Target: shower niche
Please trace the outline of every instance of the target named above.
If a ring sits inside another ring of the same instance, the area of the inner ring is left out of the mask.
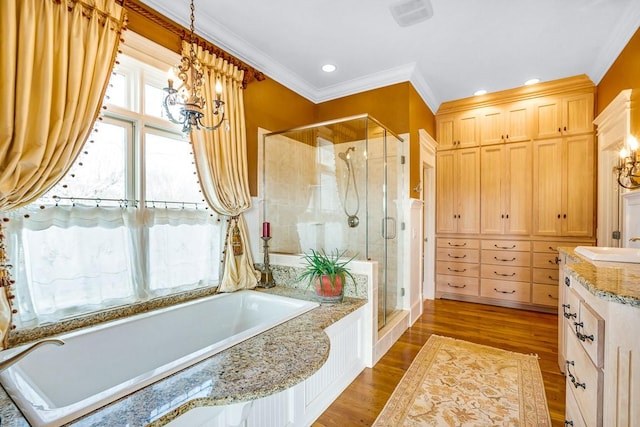
[[[404,173],[402,139],[368,115],[361,115],[265,134],[263,140],[261,193],[263,201],[263,218],[271,224],[270,252],[285,254],[299,254],[311,250],[340,251],[359,260],[372,260],[378,262],[378,326],[383,327],[389,317],[401,307],[400,276],[401,255],[399,233],[402,221],[401,187]]]

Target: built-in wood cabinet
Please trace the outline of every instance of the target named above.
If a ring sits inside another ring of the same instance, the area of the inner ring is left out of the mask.
[[[442,115],[436,118],[436,123],[437,133],[441,139],[439,142],[439,149],[454,148],[461,148],[477,146],[479,143],[479,119],[476,112],[465,111],[457,113]]]
[[[541,236],[593,237],[595,177],[595,152],[593,134],[563,138],[534,141],[533,164],[533,234]]]
[[[593,121],[595,85],[585,75],[487,95],[443,103],[436,116],[438,149],[436,164],[436,230],[438,239],[471,239],[482,244],[500,241],[516,245],[518,249],[482,248],[479,262],[473,263],[469,255],[464,261],[464,267],[442,250],[437,251],[437,295],[449,294],[473,301],[554,311],[560,297],[556,259],[558,251],[549,249],[563,242],[593,244],[595,209],[595,154]],[[494,251],[503,251],[510,256],[501,257]]]
[[[540,97],[534,101],[534,124],[533,137],[536,139],[549,138],[556,138],[560,136],[566,136],[584,133],[593,131],[594,105],[594,95],[592,91],[585,93],[579,93],[563,96],[552,96]]]
[[[527,143],[518,143],[481,147],[481,233],[488,234],[529,235],[531,231],[531,198],[532,190],[531,145]]]
[[[437,152],[437,163],[443,166],[437,168],[436,179],[436,191],[439,196],[436,205],[436,225],[438,233],[458,233],[475,234],[479,232],[480,166],[480,157],[478,148],[465,149]]]

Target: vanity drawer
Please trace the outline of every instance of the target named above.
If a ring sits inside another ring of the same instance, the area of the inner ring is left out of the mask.
[[[576,402],[585,422],[589,426],[602,426],[603,392],[603,372],[592,363],[589,357],[579,344],[579,341],[572,332],[571,328],[567,327],[567,347],[566,356],[567,360],[565,368],[566,376],[566,389],[571,391],[575,397]]]
[[[575,322],[578,322],[580,308],[581,298],[571,289],[567,287],[565,295],[565,301],[563,307],[563,316],[565,320],[565,324],[573,331]],[[571,334],[575,337],[575,332]]]
[[[568,388],[566,389],[565,414],[565,426],[578,427],[588,427],[584,421],[581,414],[576,400],[572,390]]]
[[[470,249],[479,249],[479,241],[476,239],[470,239],[448,238],[437,238],[436,244],[438,248],[447,248]]]
[[[527,241],[513,240],[482,240],[481,248],[488,250],[498,250],[521,251],[530,251],[531,247],[531,242]]]
[[[481,268],[481,277],[489,279],[515,281],[526,282],[530,282],[531,278],[531,271],[529,267],[519,267],[511,266],[493,265],[483,264]]]
[[[513,282],[489,279],[481,279],[480,292],[482,297],[527,303],[530,302],[530,283],[520,282]]]
[[[533,267],[542,268],[546,268],[550,269],[553,268],[558,269],[559,258],[557,253],[539,253],[533,252]]]
[[[530,266],[530,253],[528,252],[493,250],[481,250],[481,262],[484,264],[504,265],[521,266]]]
[[[476,249],[466,249],[444,248],[437,248],[436,252],[438,261],[460,262],[469,263],[479,263],[479,251]]]
[[[436,290],[440,293],[450,293],[466,295],[477,296],[479,288],[478,278],[460,276],[456,276],[437,274],[436,277]]]
[[[535,268],[534,266],[533,273],[533,282],[543,284],[555,285],[557,286],[559,278],[559,269],[551,269]]]
[[[577,325],[574,324],[573,332],[576,337],[596,367],[603,367],[604,361],[604,345],[605,341],[604,332],[605,324],[604,319],[597,314],[589,305],[582,301],[579,312]]]
[[[548,306],[553,307],[557,307],[558,303],[558,285],[538,284],[532,284],[532,303],[535,304]]]
[[[451,275],[459,276],[478,277],[479,275],[479,264],[474,264],[458,262],[437,261],[436,270],[436,274]]]

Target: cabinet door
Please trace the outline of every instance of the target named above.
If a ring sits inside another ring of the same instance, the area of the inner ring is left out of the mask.
[[[534,141],[533,168],[533,232],[537,235],[560,235],[561,231],[562,199],[562,178],[563,174],[562,143],[561,139]]]
[[[567,138],[564,144],[566,161],[563,170],[564,174],[563,181],[562,234],[568,236],[592,237],[593,233],[594,216],[595,164],[594,144],[592,135],[584,135]]]
[[[454,134],[455,122],[455,116],[452,114],[445,115],[437,116],[437,135],[437,141],[439,145],[439,149],[445,149],[454,147],[455,138]]]
[[[460,233],[479,233],[480,223],[479,215],[480,201],[480,155],[478,147],[473,149],[458,150],[457,192],[456,196],[458,209],[457,230]]]
[[[489,107],[480,109],[480,141],[481,145],[487,145],[503,143],[505,140],[506,135],[505,130],[505,116],[504,112],[501,108],[493,107]]]
[[[506,175],[503,181],[505,205],[505,220],[504,232],[507,234],[526,235],[530,234],[531,228],[532,172],[531,145],[528,143],[508,144],[505,146],[506,170]]]
[[[496,146],[483,147],[481,151],[481,233],[490,234],[502,234],[504,231],[504,217],[505,213],[503,185],[509,185],[504,179],[505,173],[505,145],[494,145]]]
[[[531,102],[517,102],[505,106],[504,114],[505,116],[505,130],[504,128],[506,142],[514,142],[527,141],[531,139],[531,122]]]
[[[477,114],[473,111],[467,112],[459,113],[455,121],[456,125],[454,128],[454,135],[458,142],[457,146],[461,148],[470,147],[474,147],[479,145],[479,139],[478,135],[479,131],[478,119]],[[457,135],[455,132],[457,129]]]
[[[534,138],[553,138],[561,135],[561,126],[560,122],[561,118],[560,108],[561,110],[561,99],[550,97],[541,98],[536,101],[534,107]]]
[[[594,97],[592,93],[588,93],[562,98],[562,131],[563,135],[572,135],[591,132],[593,131]]]
[[[456,220],[454,215],[457,215],[457,208],[455,204],[456,178],[455,180],[456,173],[455,169],[457,150],[437,152],[436,185],[436,224],[438,233],[450,233],[456,231]]]

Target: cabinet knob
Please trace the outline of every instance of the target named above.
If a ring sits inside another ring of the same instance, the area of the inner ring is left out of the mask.
[[[558,214],[557,217],[559,220],[561,218],[561,214]]]
[[[567,218],[567,214],[564,214],[563,217],[565,220]]]
[[[559,132],[561,132],[561,128],[559,126],[558,131]]]
[[[563,129],[565,131],[567,131],[567,127],[565,125]]]

